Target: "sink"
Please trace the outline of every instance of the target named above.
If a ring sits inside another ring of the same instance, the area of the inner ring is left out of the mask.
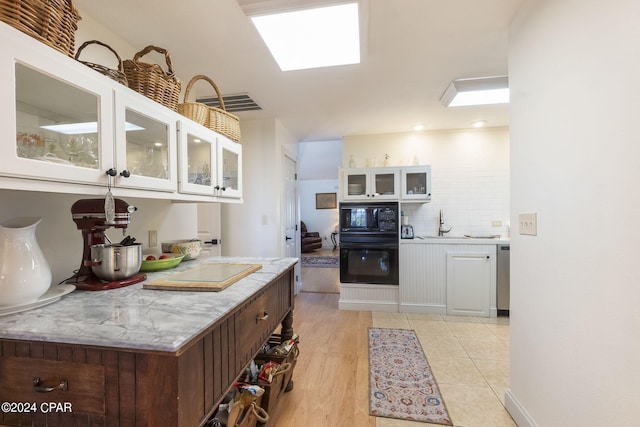
[[[500,238],[500,235],[464,235],[464,238],[477,239],[496,239]]]
[[[462,239],[465,237],[459,236],[417,236],[417,238],[422,239]]]

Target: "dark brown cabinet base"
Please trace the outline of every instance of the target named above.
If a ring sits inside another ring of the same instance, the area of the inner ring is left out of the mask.
[[[201,334],[174,353],[112,348],[91,347],[58,343],[6,340],[0,340],[0,402],[15,402],[15,407],[0,411],[0,426],[95,426],[198,427],[208,419],[233,383],[275,329],[282,323],[283,340],[292,336],[293,285],[293,267],[291,267]],[[58,387],[48,392],[42,389]]]

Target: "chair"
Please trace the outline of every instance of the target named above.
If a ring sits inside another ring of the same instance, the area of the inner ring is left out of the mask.
[[[307,231],[306,224],[301,220],[301,252],[311,252],[317,249],[322,247],[322,239],[320,236],[319,232],[311,232]]]

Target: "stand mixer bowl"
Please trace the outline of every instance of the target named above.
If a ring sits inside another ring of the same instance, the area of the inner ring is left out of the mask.
[[[142,261],[142,244],[136,243],[131,245],[111,244],[97,244],[91,246],[91,260],[84,263],[90,265],[93,272],[99,279],[112,282],[112,281],[123,280],[132,277],[138,273],[141,267]]]

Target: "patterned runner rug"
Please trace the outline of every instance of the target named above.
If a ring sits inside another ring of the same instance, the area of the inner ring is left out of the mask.
[[[336,256],[311,256],[301,255],[301,267],[310,267],[333,268],[339,268],[339,258]]]
[[[415,332],[410,330],[375,328],[369,328],[370,415],[448,425],[452,425],[451,419],[446,408],[431,370]]]

